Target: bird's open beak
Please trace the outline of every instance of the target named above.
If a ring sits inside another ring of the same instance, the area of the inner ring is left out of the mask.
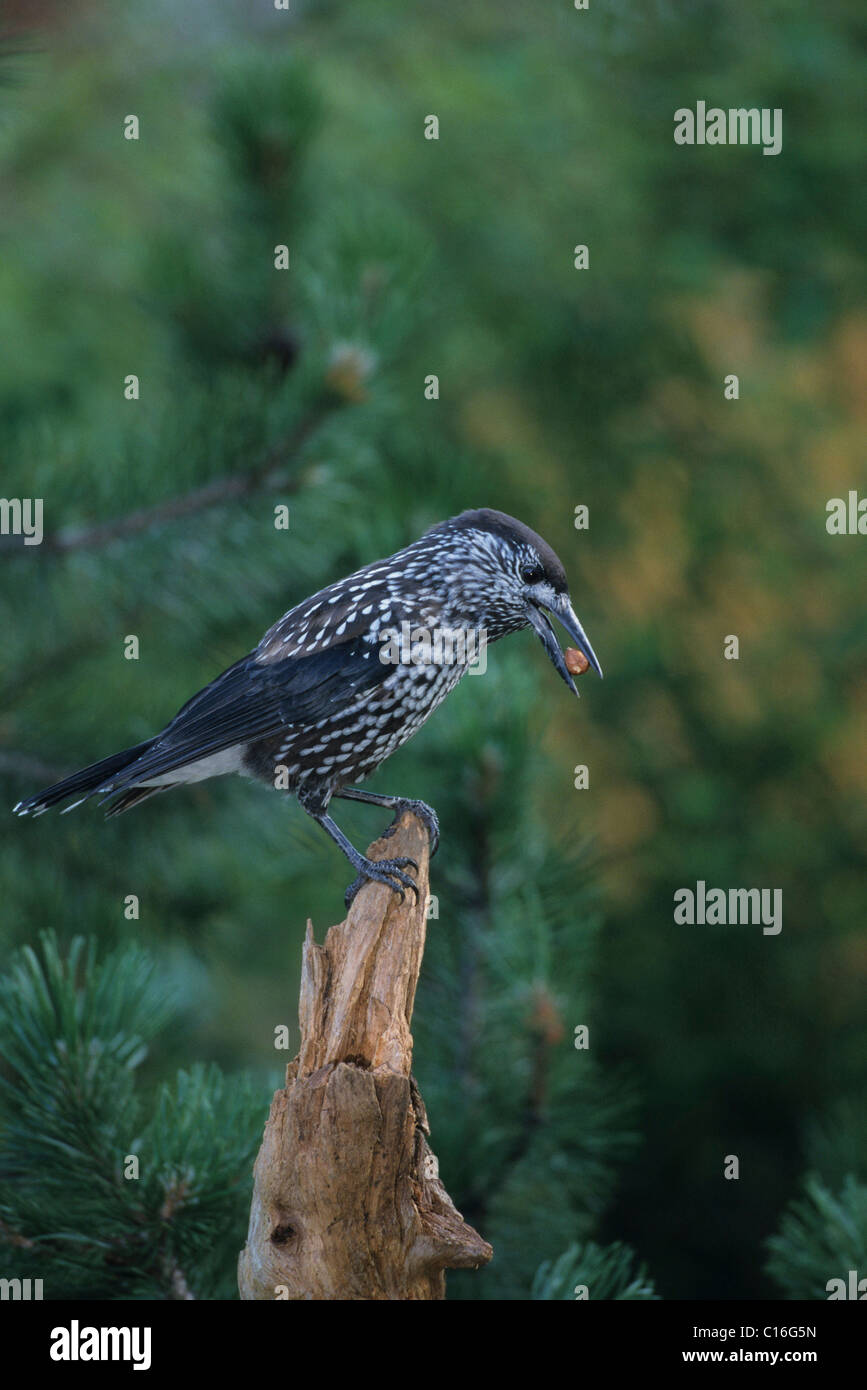
[[[554,630],[545,613],[536,604],[530,603],[528,610],[529,621],[537,633],[552,663],[565,682],[575,694],[580,694],[568,669]],[[601,667],[589,641],[571,606],[568,596],[564,594],[550,610],[599,676],[603,675]]]

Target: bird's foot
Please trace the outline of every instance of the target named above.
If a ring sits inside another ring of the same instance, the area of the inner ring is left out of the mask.
[[[348,909],[362,886],[369,881],[384,883],[398,893],[401,901],[405,900],[404,888],[411,888],[418,900],[417,884],[403,870],[408,866],[418,872],[418,864],[408,856],[377,861],[361,859],[359,875],[346,890],[344,901]]]
[[[394,833],[398,822],[404,811],[410,811],[423,823],[428,833],[430,845],[430,854],[432,858],[436,854],[439,842],[439,824],[437,815],[434,809],[422,801],[409,799],[400,799],[394,806],[394,820],[383,833],[382,838],[388,838]]]

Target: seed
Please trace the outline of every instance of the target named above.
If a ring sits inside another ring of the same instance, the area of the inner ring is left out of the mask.
[[[564,655],[567,671],[572,675],[579,675],[585,672],[589,669],[589,662],[585,655],[577,649],[573,648],[567,648]]]

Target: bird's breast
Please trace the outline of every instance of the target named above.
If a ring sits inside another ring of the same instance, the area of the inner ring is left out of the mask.
[[[288,724],[283,732],[250,746],[245,757],[246,768],[256,776],[286,790],[296,790],[301,784],[314,780],[333,788],[367,777],[405,741],[409,740],[467,672],[467,663],[396,665],[379,685],[350,698],[316,724]]]

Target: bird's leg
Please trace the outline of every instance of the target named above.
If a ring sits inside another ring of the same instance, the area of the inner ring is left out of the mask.
[[[418,887],[404,870],[409,866],[418,872],[418,864],[410,857],[400,857],[375,861],[366,858],[355,848],[329,815],[325,813],[309,811],[313,818],[321,825],[340,848],[359,875],[347,889],[345,895],[345,906],[349,907],[360,888],[368,881],[384,883],[398,893],[402,902],[405,896],[403,888],[412,888],[418,900]]]
[[[436,853],[439,842],[439,824],[437,815],[434,809],[422,801],[374,793],[351,788],[345,788],[334,794],[343,799],[350,799],[381,806],[394,810],[394,819],[381,838],[386,838],[393,834],[398,821],[405,810],[412,812],[422,821],[429,835],[431,858]]]

